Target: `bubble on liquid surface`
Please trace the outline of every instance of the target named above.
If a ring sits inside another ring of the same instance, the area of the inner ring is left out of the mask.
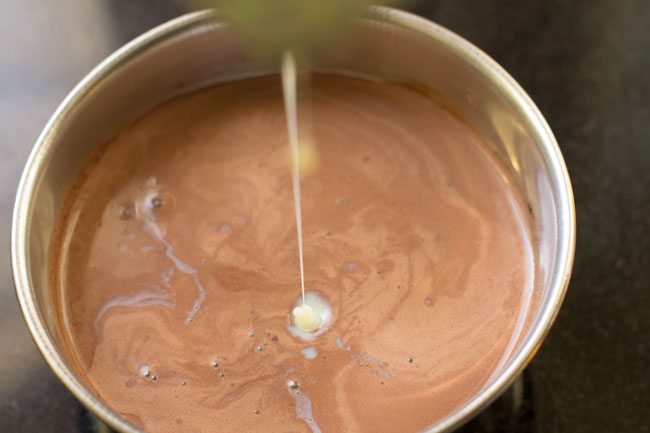
[[[320,319],[320,323],[315,331],[305,331],[296,326],[291,319],[287,330],[294,336],[306,341],[312,341],[317,337],[329,329],[332,319],[332,310],[330,304],[318,293],[314,291],[307,291],[305,294],[305,304],[309,306],[314,313],[317,314]],[[292,313],[295,308],[303,305],[302,297],[297,298],[291,311]]]
[[[157,195],[151,198],[150,206],[153,208],[156,209],[162,208],[163,204],[163,198]]]
[[[149,377],[150,375],[150,368],[148,364],[141,364],[138,369],[139,373],[144,377]]]

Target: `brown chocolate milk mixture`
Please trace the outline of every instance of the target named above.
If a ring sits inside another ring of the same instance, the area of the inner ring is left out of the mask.
[[[89,166],[71,195],[54,257],[58,304],[69,349],[86,381],[110,407],[149,432],[418,432],[440,420],[480,390],[511,351],[518,336],[532,288],[534,268],[528,220],[513,184],[477,135],[470,128],[435,101],[406,87],[318,74],[313,79],[312,100],[313,136],[317,153],[301,182],[306,285],[308,294],[330,304],[332,315],[326,331],[306,342],[290,332],[289,314],[301,295],[286,120],[279,77],[256,78],[209,88],[164,104],[115,137]]]

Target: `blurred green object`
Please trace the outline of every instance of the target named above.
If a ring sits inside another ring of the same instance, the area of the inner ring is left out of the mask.
[[[196,0],[200,5],[217,8],[222,15],[233,24],[248,45],[259,55],[277,57],[285,50],[291,50],[298,57],[306,57],[339,35],[351,18],[361,13],[365,7],[373,3],[368,0]],[[397,0],[382,1],[382,4],[396,4]]]

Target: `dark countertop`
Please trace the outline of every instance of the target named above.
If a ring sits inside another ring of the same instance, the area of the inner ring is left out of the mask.
[[[650,30],[650,2],[643,0],[539,1],[491,0],[421,1],[411,9],[444,25],[472,41],[502,64],[525,88],[547,118],[561,146],[573,182],[577,211],[578,237],[574,272],[564,306],[543,347],[515,387],[462,431],[471,432],[650,432]],[[3,228],[0,249],[0,428],[4,432],[99,432],[108,430],[89,415],[49,370],[28,334],[15,299],[9,263],[9,227],[17,182],[28,152],[51,113],[77,81],[110,52],[144,31],[183,12],[172,0],[22,0],[0,0],[0,224]]]

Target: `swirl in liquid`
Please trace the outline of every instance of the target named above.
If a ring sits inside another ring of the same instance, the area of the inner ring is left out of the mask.
[[[311,102],[315,169],[301,179],[304,252],[307,294],[331,307],[328,328],[308,342],[290,332],[289,315],[298,300],[299,280],[289,152],[281,86],[277,76],[249,79],[201,90],[162,105],[112,139],[87,166],[69,196],[52,257],[58,283],[57,302],[70,353],[85,380],[110,407],[149,432],[418,432],[440,420],[478,392],[510,352],[533,287],[534,264],[528,216],[506,172],[472,129],[431,98],[402,86],[334,76],[314,75]]]

